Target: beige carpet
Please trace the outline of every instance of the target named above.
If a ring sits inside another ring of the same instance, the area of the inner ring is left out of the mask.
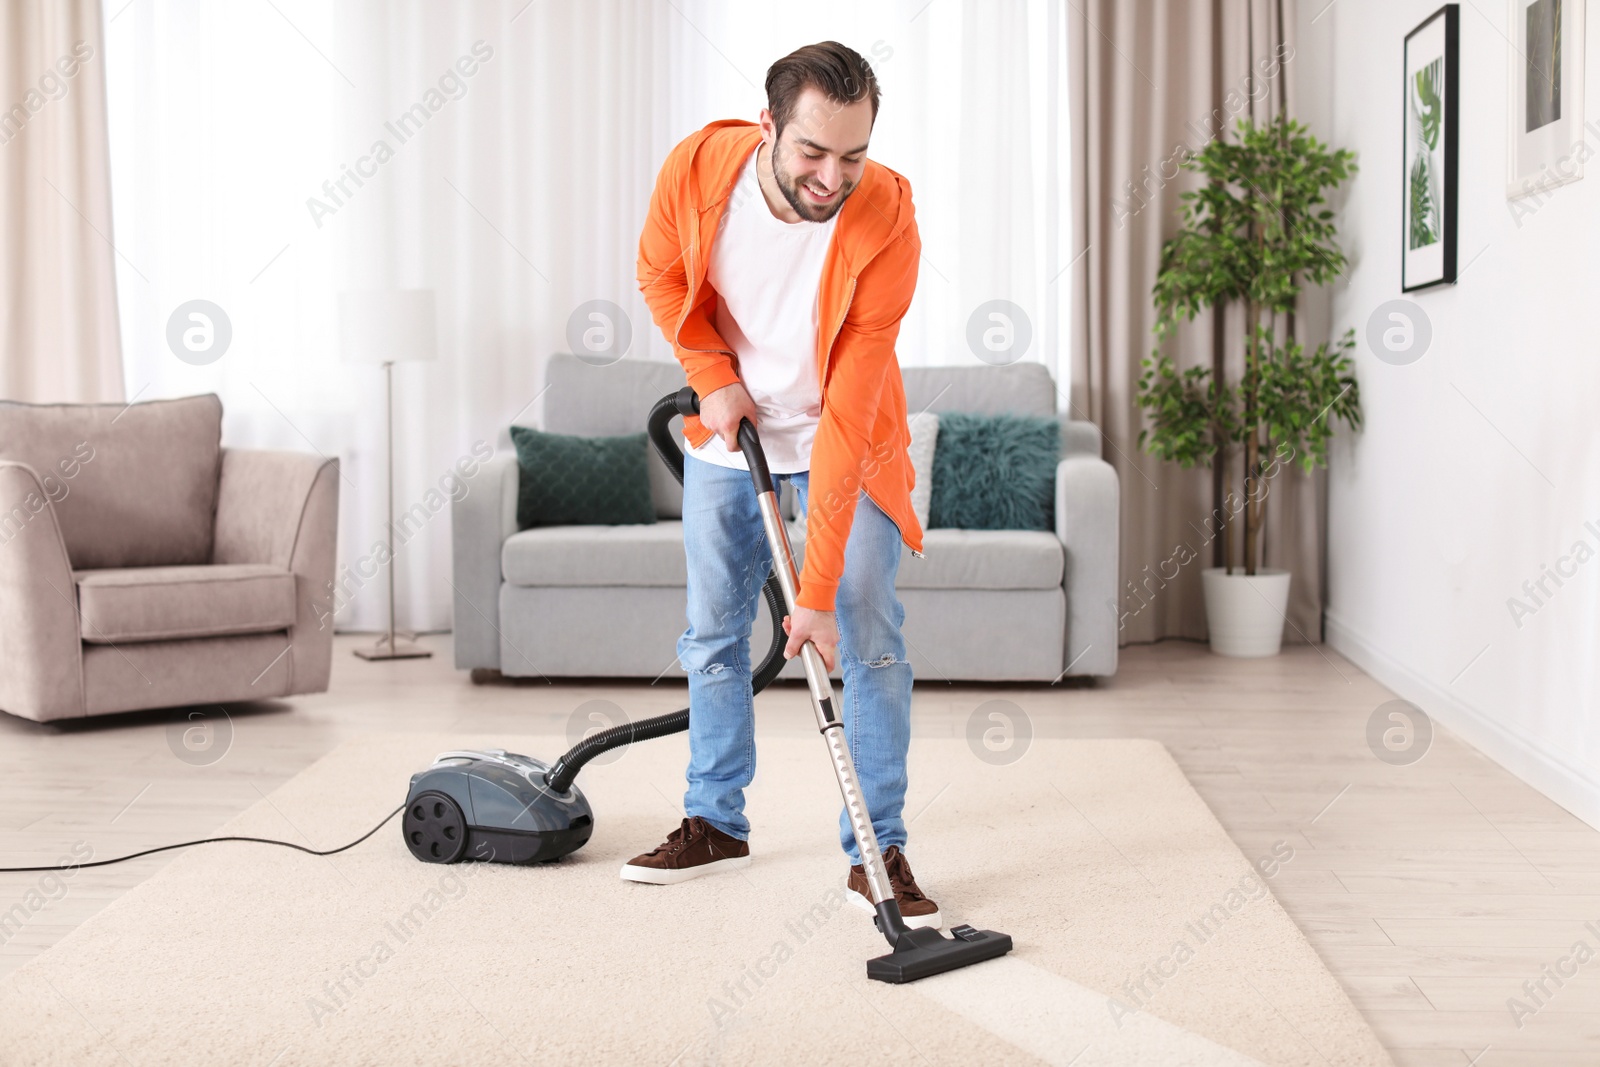
[[[913,744],[910,854],[924,888],[940,901],[949,925],[963,920],[1012,934],[1013,956],[902,987],[867,982],[863,961],[886,950],[866,914],[842,903],[843,858],[833,837],[838,797],[820,739],[763,739],[749,806],[754,861],[748,870],[666,888],[621,883],[617,865],[660,839],[676,822],[687,745],[681,736],[643,744],[580,779],[598,814],[595,839],[557,867],[429,866],[412,860],[394,823],[354,851],[325,859],[246,843],[192,849],[0,985],[0,1064],[474,1064],[935,1063],[1389,1065],[1385,1052],[1254,869],[1226,835],[1161,745],[1148,741],[1036,741],[1018,764],[988,766],[958,740],[918,740]],[[565,747],[559,738],[404,736],[367,738],[341,747],[232,822],[227,832],[289,837],[327,848],[358,835],[401,798],[409,776],[443,749],[497,744],[548,759]]]

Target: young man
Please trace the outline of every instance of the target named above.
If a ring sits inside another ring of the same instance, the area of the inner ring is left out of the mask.
[[[841,656],[845,733],[902,914],[910,926],[940,926],[938,907],[919,890],[903,852],[912,677],[900,628],[905,613],[894,591],[902,543],[920,555],[923,533],[911,507],[905,395],[893,345],[916,285],[920,248],[908,180],[865,157],[880,95],[870,67],[858,53],[832,41],[801,48],[770,67],[759,125],[737,120],[714,121],[676,146],[660,171],[640,245],[638,280],[646,300],[701,400],[701,415],[685,419],[684,535],[689,574],[687,626],[677,649],[689,677],[691,719],[686,817],[663,844],[622,867],[624,879],[665,885],[750,863],[743,792],[756,770],[749,634],[772,559],[736,434],[742,417],[756,425],[775,480],[793,483],[806,521],[801,584],[794,615],[785,621],[787,659],[811,639],[830,670]],[[860,856],[846,813],[840,812],[840,841],[852,864],[847,897],[871,911]]]

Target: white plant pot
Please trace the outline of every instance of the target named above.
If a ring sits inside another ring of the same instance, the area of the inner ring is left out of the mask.
[[[1216,654],[1238,657],[1266,657],[1279,654],[1285,622],[1291,577],[1289,571],[1264,569],[1248,577],[1240,567],[1230,576],[1223,567],[1202,570],[1202,581],[1211,650]]]

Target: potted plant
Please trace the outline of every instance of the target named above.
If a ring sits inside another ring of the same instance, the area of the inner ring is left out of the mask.
[[[1200,190],[1184,193],[1179,232],[1164,244],[1154,290],[1157,345],[1143,365],[1137,400],[1150,419],[1138,442],[1149,454],[1190,468],[1198,463],[1223,472],[1214,482],[1215,515],[1222,525],[1224,565],[1201,572],[1212,650],[1238,656],[1275,655],[1280,647],[1290,584],[1290,573],[1262,566],[1262,532],[1272,478],[1296,461],[1306,473],[1326,464],[1326,446],[1335,418],[1359,429],[1361,419],[1358,390],[1349,353],[1354,345],[1354,330],[1309,354],[1293,335],[1293,312],[1303,285],[1324,285],[1346,269],[1324,195],[1356,171],[1353,152],[1331,151],[1302,125],[1281,115],[1261,125],[1241,119],[1233,139],[1216,138],[1181,164],[1206,178]],[[1178,367],[1160,346],[1182,320],[1238,302],[1244,305],[1247,334],[1242,373],[1237,381],[1222,380],[1207,366]],[[1238,455],[1244,498],[1235,495],[1229,460]]]

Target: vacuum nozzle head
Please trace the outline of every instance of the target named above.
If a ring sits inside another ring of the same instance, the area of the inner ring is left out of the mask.
[[[867,971],[869,979],[891,983],[904,983],[953,970],[1007,954],[1013,947],[1011,936],[962,924],[952,929],[952,937],[946,937],[936,930],[927,928],[908,930],[898,936],[892,953],[868,960]]]

